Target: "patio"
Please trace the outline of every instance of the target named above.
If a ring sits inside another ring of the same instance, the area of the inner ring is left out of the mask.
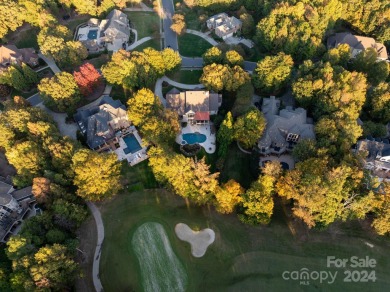
[[[127,136],[128,135],[119,138],[119,147],[112,151],[117,154],[118,158],[118,160],[122,161],[123,160],[127,160],[130,165],[132,166],[148,158],[146,151],[146,147],[141,147],[143,148],[133,153],[130,152],[126,154],[124,150],[125,149],[129,147],[126,143],[123,138]],[[131,133],[135,137],[139,144],[139,145],[143,146],[142,144],[142,140],[134,126],[132,126],[131,128],[130,126],[129,136]]]
[[[197,132],[206,136],[206,141],[198,144],[203,147],[207,153],[211,154],[215,152],[216,148],[216,137],[215,132],[211,128],[215,126],[211,123],[206,125],[192,125],[188,123],[187,126],[181,129],[181,133],[176,137],[176,142],[181,145],[183,140],[181,135],[191,133],[195,133]]]
[[[288,165],[288,169],[290,170],[294,168],[295,166],[295,162],[292,156],[290,155],[279,155],[281,156],[269,155],[271,156],[260,157],[259,165],[261,169],[262,168],[264,167],[263,164],[268,161],[278,161],[283,164]]]

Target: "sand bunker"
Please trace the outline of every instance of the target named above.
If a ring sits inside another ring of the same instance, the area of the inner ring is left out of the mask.
[[[200,231],[194,231],[187,225],[183,223],[178,223],[175,227],[175,232],[179,239],[190,243],[191,247],[191,252],[194,257],[202,257],[206,253],[208,246],[214,242],[215,238],[215,232],[211,229],[207,228]]]

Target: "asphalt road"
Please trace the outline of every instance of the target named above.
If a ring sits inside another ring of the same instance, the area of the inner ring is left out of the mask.
[[[173,32],[170,27],[172,24],[172,19],[171,19],[175,12],[173,2],[172,0],[162,0],[162,6],[164,11],[163,24],[165,43],[165,47],[169,46],[173,49],[177,51],[178,51],[178,44],[177,37],[176,33]]]
[[[27,99],[31,105],[31,106],[35,106],[41,103],[42,101],[41,97],[40,97],[39,93],[37,93],[33,95],[28,98]]]

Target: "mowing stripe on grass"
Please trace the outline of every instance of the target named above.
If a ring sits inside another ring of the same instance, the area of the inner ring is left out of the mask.
[[[168,291],[185,291],[187,284],[187,275],[182,265],[173,251],[166,233],[162,225],[154,222],[148,222],[140,226],[134,233],[132,241],[132,246],[138,259],[141,270],[143,287],[145,291],[149,292]]]

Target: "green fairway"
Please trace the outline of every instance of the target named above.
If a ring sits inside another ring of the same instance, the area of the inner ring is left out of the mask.
[[[137,30],[138,36],[138,40],[148,36],[155,37],[159,34],[160,26],[160,19],[157,15],[157,14],[153,12],[131,11],[133,12],[125,12],[128,16],[129,21],[132,23],[132,27]]]
[[[202,38],[196,35],[190,34],[185,34],[177,38],[178,39],[179,51],[182,56],[193,57],[201,57],[206,51],[208,49],[212,47],[212,45]]]
[[[317,231],[312,229],[304,240],[297,236],[293,236],[287,224],[282,208],[277,207],[269,227],[254,227],[242,224],[234,215],[218,215],[212,208],[187,206],[184,200],[164,190],[155,189],[122,194],[117,196],[109,203],[102,207],[102,213],[106,235],[102,251],[100,270],[100,277],[105,291],[142,291],[142,268],[139,264],[137,254],[143,250],[150,253],[160,239],[147,240],[147,244],[139,245],[139,251],[134,251],[128,238],[137,238],[137,229],[147,222],[156,222],[163,226],[173,251],[183,266],[188,276],[188,291],[312,291],[330,291],[337,287],[337,291],[386,291],[390,284],[390,256],[388,252],[390,245],[389,240],[372,234],[362,229],[357,220],[347,224],[336,223],[327,230]],[[362,258],[366,256],[377,260],[377,264],[375,268],[376,282],[358,283],[343,282],[345,269],[326,268],[326,256],[335,256],[339,258],[348,258],[355,256]],[[190,252],[190,246],[176,237],[174,230],[175,225],[181,222],[196,230],[211,228],[216,232],[215,242],[210,246],[205,256],[201,258],[194,258]],[[309,286],[300,285],[299,281],[283,280],[282,275],[284,271],[299,271],[304,268],[313,271],[339,272],[334,284],[322,283],[317,280],[311,280]],[[156,261],[161,260],[160,255],[156,255]],[[367,243],[374,246],[370,248]],[[145,257],[141,261],[147,261]]]
[[[143,289],[148,292],[169,291],[185,291],[187,283],[187,277],[183,267],[173,251],[166,233],[162,225],[154,222],[148,222],[140,226],[135,232],[132,239],[132,246],[138,259],[143,281]]]

